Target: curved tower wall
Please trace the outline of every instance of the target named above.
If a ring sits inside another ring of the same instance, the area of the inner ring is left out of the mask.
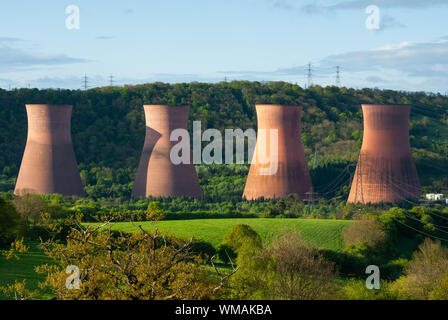
[[[413,157],[411,151],[409,136],[409,119],[411,106],[407,105],[362,105],[364,118],[364,133],[363,142],[348,201],[352,203],[378,203],[382,202],[393,203],[408,199],[417,200],[421,197],[422,191]]]
[[[23,195],[28,193],[37,194],[53,194],[57,193],[66,196],[83,196],[84,193],[73,147],[71,137],[71,121],[72,105],[26,105],[28,120],[28,134],[27,141],[14,193],[17,195]]]
[[[145,105],[144,108],[146,120],[146,136],[142,154],[132,194],[133,198],[143,196],[164,197],[179,196],[183,197],[202,198],[202,192],[199,184],[198,177],[193,164],[181,164],[177,165],[173,164],[170,158],[170,149],[179,142],[170,142],[170,135],[173,130],[178,129],[187,129],[187,126],[190,106]]]
[[[258,124],[258,133],[262,129],[266,129],[266,139],[260,139],[260,133],[258,136],[254,156],[250,169],[243,196],[248,200],[254,200],[262,197],[266,199],[281,198],[285,197],[290,194],[296,194],[303,198],[306,197],[306,193],[313,191],[312,185],[304,154],[304,150],[301,138],[301,119],[302,107],[298,106],[270,105],[256,105]],[[271,175],[262,175],[260,170],[269,166],[269,164],[263,164],[258,157],[259,150],[267,150],[268,156],[271,149],[270,133],[270,129],[278,129],[278,149],[277,172]]]

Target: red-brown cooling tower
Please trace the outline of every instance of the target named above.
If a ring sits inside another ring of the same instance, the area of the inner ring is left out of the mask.
[[[187,126],[190,106],[144,105],[146,120],[146,137],[140,162],[132,194],[133,197],[147,196],[160,197],[168,197],[175,196],[197,198],[202,198],[202,192],[199,184],[198,177],[193,164],[181,164],[177,165],[173,164],[170,158],[170,149],[179,142],[170,142],[170,136],[171,132],[176,129],[187,129]]]
[[[409,119],[411,106],[407,105],[362,105],[364,117],[364,134],[362,146],[348,201],[352,203],[393,203],[408,199],[419,199],[422,193],[418,175],[411,151],[409,136]]]
[[[28,193],[39,194],[60,194],[66,196],[83,196],[84,193],[72,144],[71,135],[71,121],[72,105],[26,105],[28,120],[28,136],[25,150],[14,193],[17,195],[23,195]]]
[[[304,154],[304,150],[301,139],[301,119],[302,107],[296,106],[270,105],[257,105],[256,107],[258,122],[258,137],[254,155],[247,180],[243,196],[248,200],[254,200],[262,197],[266,199],[279,198],[285,197],[290,194],[296,194],[303,198],[306,197],[306,193],[313,191],[312,185]],[[266,155],[270,154],[274,141],[270,142],[270,129],[278,129],[278,148],[277,173],[270,175],[262,175],[260,169],[269,167],[269,163],[263,164],[259,157],[259,150],[266,150]],[[260,130],[266,130],[265,139],[260,139]]]

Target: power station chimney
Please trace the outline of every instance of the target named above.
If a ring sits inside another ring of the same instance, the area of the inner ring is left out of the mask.
[[[257,142],[252,162],[244,191],[243,198],[250,200],[262,198],[268,199],[281,198],[285,197],[290,194],[296,194],[303,198],[313,189],[305,158],[303,145],[301,139],[301,119],[302,107],[298,106],[270,105],[257,105],[256,107],[258,122],[258,135]],[[275,162],[274,165],[277,169],[274,174],[266,174],[265,168],[273,165],[273,163],[268,163],[259,156],[261,154],[271,155],[277,147],[278,157],[270,160]],[[272,140],[271,131],[276,129],[278,133],[278,141]],[[261,139],[260,132],[264,131],[266,139]]]
[[[14,193],[17,195],[23,195],[28,193],[37,194],[60,194],[66,196],[84,196],[84,193],[72,144],[71,135],[71,121],[72,105],[26,105],[28,120],[28,136],[25,150]]]
[[[197,198],[202,198],[202,192],[199,184],[198,177],[193,164],[181,164],[177,165],[173,164],[170,158],[170,149],[179,142],[171,142],[170,139],[171,132],[176,129],[187,129],[187,126],[190,106],[149,105],[144,106],[146,121],[146,136],[142,154],[133,190],[132,197],[150,196],[157,197],[170,197],[175,196]]]
[[[362,105],[364,117],[364,134],[362,147],[348,200],[349,203],[393,203],[408,199],[418,200],[422,193],[421,187],[411,150],[409,138],[409,119],[411,106],[407,105]]]

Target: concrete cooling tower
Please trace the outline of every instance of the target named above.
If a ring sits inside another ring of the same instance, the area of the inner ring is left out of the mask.
[[[66,196],[83,196],[84,193],[72,144],[71,135],[71,121],[72,105],[26,105],[28,120],[28,137],[14,193],[17,195],[23,195],[28,193],[37,194],[53,194],[57,193]]]
[[[171,132],[176,129],[187,129],[187,125],[190,106],[145,105],[144,107],[146,119],[146,136],[142,154],[132,194],[133,197],[168,197],[175,196],[197,198],[202,198],[202,192],[198,181],[198,177],[193,164],[181,164],[177,165],[173,164],[170,158],[170,149],[179,142],[170,142],[170,136]]]
[[[364,117],[364,133],[363,142],[348,201],[352,203],[393,203],[408,199],[418,200],[421,196],[422,192],[409,141],[409,119],[411,106],[407,105],[362,105]]]
[[[296,194],[303,198],[307,196],[306,193],[314,191],[312,185],[304,154],[304,150],[301,139],[301,119],[302,107],[296,106],[270,105],[257,105],[256,107],[258,122],[258,136],[254,154],[243,196],[248,200],[254,200],[262,197],[266,199],[283,198],[290,194]],[[278,156],[274,165],[277,169],[275,173],[271,174],[264,172],[272,163],[268,163],[262,155],[268,155],[273,152],[277,147]],[[271,140],[270,129],[277,129],[278,135],[278,141]],[[263,137],[259,134],[263,131],[265,132]]]

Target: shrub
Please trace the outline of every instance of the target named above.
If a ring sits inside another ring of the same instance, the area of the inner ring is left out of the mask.
[[[334,263],[337,271],[345,276],[364,276],[365,274],[366,259],[363,254],[359,254],[359,249],[352,248],[346,248],[346,249],[342,251],[335,251],[327,249],[320,249],[319,251],[325,259]],[[355,252],[352,251],[355,250]]]
[[[346,245],[351,245],[360,243],[364,243],[368,246],[372,248],[378,248],[384,245],[388,238],[387,233],[384,231],[383,226],[380,221],[370,217],[364,217],[357,221],[356,221],[344,229],[342,233],[343,238]]]
[[[250,226],[242,224],[238,224],[233,227],[225,236],[218,248],[218,255],[221,260],[227,263],[230,262],[230,259],[234,260],[238,254],[239,250],[244,246],[257,247],[262,248],[262,242],[261,238]]]
[[[240,269],[232,280],[233,294],[232,298],[243,299],[281,299],[304,300],[323,299],[332,297],[336,292],[336,274],[333,263],[327,260],[317,249],[308,247],[297,230],[288,230],[283,232],[281,237],[274,239],[271,248],[245,246],[239,250],[237,261]]]
[[[46,211],[47,206],[45,201],[39,195],[31,194],[25,194],[24,196],[16,198],[12,202],[17,211],[21,216],[24,221],[28,222],[37,223],[40,219],[42,213]]]
[[[324,258],[317,249],[308,247],[301,237],[300,232],[292,230],[285,233],[279,238],[273,240],[272,248],[268,252],[273,257],[275,268],[275,275],[272,288],[273,288],[274,298],[297,300],[310,300],[328,298],[335,292],[335,282],[336,274],[334,264]]]
[[[405,275],[396,281],[395,286],[402,294],[412,299],[429,299],[436,296],[439,299],[448,299],[448,295],[444,295],[444,292],[448,292],[448,287],[444,287],[448,282],[446,278],[448,274],[448,249],[442,246],[440,242],[431,240],[427,238],[418,248],[408,266],[405,270]]]
[[[395,280],[399,278],[403,273],[405,269],[409,266],[409,262],[408,260],[403,258],[401,258],[391,261],[384,265],[380,267],[381,271],[381,277],[385,279],[391,280]]]
[[[20,216],[15,209],[10,203],[0,198],[0,246],[6,245],[13,241],[15,237],[21,233],[21,221]]]
[[[199,240],[195,240],[197,241],[193,241],[192,248],[192,253],[196,254],[207,260],[216,255],[217,251],[214,247],[213,245],[208,242]]]
[[[386,281],[381,281],[380,289],[367,289],[366,285],[364,280],[350,280],[342,289],[345,299],[352,300],[397,300],[402,298],[397,290],[394,289],[390,282]]]
[[[225,263],[229,263],[237,258],[237,254],[233,248],[227,244],[221,243],[218,247],[217,254],[220,260]]]

